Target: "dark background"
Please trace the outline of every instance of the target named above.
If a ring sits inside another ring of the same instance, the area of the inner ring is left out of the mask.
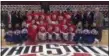
[[[39,5],[43,3],[43,4],[56,5],[62,5],[60,4],[65,5],[109,5],[109,1],[1,1],[1,4],[4,5]]]

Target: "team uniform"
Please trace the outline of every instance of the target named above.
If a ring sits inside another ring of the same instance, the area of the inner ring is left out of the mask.
[[[46,39],[46,33],[47,35],[45,27],[42,26],[39,28],[38,37],[41,41],[45,41]]]
[[[45,16],[47,16],[43,13],[40,13],[40,17],[39,20],[41,21],[45,21]]]
[[[66,24],[62,24],[60,27],[61,29],[62,38],[65,40],[68,40],[68,26]]]
[[[54,40],[60,40],[60,29],[59,25],[54,25],[53,37]]]
[[[82,41],[82,36],[83,38],[82,33],[82,29],[81,28],[77,28],[75,32],[75,36],[73,40],[74,42],[78,43]]]
[[[73,27],[69,27],[68,31],[69,29],[68,36],[69,34],[68,38],[69,36],[68,40],[71,41],[74,39],[75,35],[75,28]]]
[[[64,19],[62,15],[59,15],[58,17],[58,21],[60,24],[63,20]]]
[[[57,21],[57,14],[59,13],[54,12],[52,13],[51,14],[51,20],[53,21]]]
[[[38,17],[39,19],[39,15],[40,14],[36,13],[35,12],[34,17],[33,19],[37,21],[39,20]]]
[[[23,28],[22,28],[21,32],[22,40],[25,41],[27,40],[28,35],[28,31],[26,27],[25,27]]]
[[[48,40],[52,40],[53,30],[53,26],[51,25],[49,26],[48,24],[47,31],[47,35],[48,39],[47,37]]]
[[[29,16],[27,16],[27,21],[26,19],[27,27],[32,23],[32,18],[29,14]]]
[[[90,38],[88,39],[90,44],[94,43],[95,42],[99,42],[97,38],[98,32],[96,29],[92,29],[91,32]]]
[[[82,36],[82,42],[85,43],[89,44],[90,43],[89,40],[91,34],[90,30],[86,28],[87,29],[83,29],[82,34],[83,38]]]
[[[14,42],[17,43],[22,43],[23,39],[22,41],[21,30],[19,29],[15,29],[14,32],[14,36],[13,34],[14,40]]]
[[[36,41],[37,39],[37,26],[35,25],[30,25],[29,29],[28,30],[28,34],[29,38],[33,41]]]
[[[6,33],[5,38],[6,42],[13,42],[14,38],[13,40],[13,32],[10,28]]]
[[[71,14],[67,13],[65,13],[64,16],[67,22],[69,22],[71,25],[70,21],[71,23]]]

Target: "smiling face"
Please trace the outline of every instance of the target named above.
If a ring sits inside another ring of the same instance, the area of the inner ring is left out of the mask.
[[[40,28],[41,32],[44,32],[46,30],[44,29],[46,28],[42,27]]]
[[[32,20],[32,24],[35,24],[35,20]]]
[[[35,14],[34,19],[38,19],[39,17],[40,16],[36,15]]]
[[[19,24],[16,24],[16,28],[19,27]]]
[[[50,18],[47,18],[47,21],[50,25],[52,22]]]
[[[48,30],[52,30],[53,28],[50,24],[48,27]]]
[[[63,22],[64,23],[68,22],[64,19]]]
[[[55,27],[55,32],[59,32],[59,27]]]
[[[44,24],[44,22],[42,21],[40,21],[40,24]]]
[[[32,17],[30,16],[26,17],[29,19],[27,20],[32,20]]]
[[[70,19],[72,17],[70,15],[66,15],[66,18]]]
[[[42,20],[46,17],[44,15],[41,15],[40,19]]]
[[[63,16],[59,16],[59,20],[63,20]]]
[[[97,7],[96,9],[95,7],[95,12],[99,12],[100,9]]]
[[[33,25],[33,29],[36,29],[38,27],[35,25]]]
[[[74,31],[74,28],[70,27],[69,29],[70,31]]]
[[[63,25],[64,29],[67,29],[67,25]]]
[[[12,26],[13,25],[9,24],[8,27],[11,28]]]
[[[53,20],[54,20],[56,19],[56,15],[54,15],[56,14],[52,15]]]
[[[22,22],[22,26],[26,26],[26,22],[24,22],[26,21]]]

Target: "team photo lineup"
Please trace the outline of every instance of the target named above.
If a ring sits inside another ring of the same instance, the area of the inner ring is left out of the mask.
[[[88,48],[94,52],[99,50],[94,47],[96,50],[90,48],[90,46],[95,46],[99,45],[100,47],[96,47],[99,48],[101,53],[103,52],[107,55],[108,55],[107,52],[108,52],[106,48],[106,50],[103,50],[100,45],[103,40],[104,37],[103,36],[102,37],[104,28],[108,28],[108,10],[107,12],[103,12],[100,7],[99,5],[95,7],[94,6],[96,5],[90,6],[91,5],[82,7],[83,5],[78,5],[78,7],[76,7],[77,5],[76,6],[72,5],[73,7],[71,7],[67,5],[54,5],[54,8],[49,5],[50,4],[46,5],[43,5],[44,2],[41,3],[41,5],[36,5],[36,8],[33,9],[32,4],[30,8],[29,9],[29,5],[24,5],[28,7],[28,9],[24,8],[23,7],[22,5],[10,5],[10,7],[10,9],[8,5],[2,5],[1,8],[2,8],[1,11],[1,29],[4,29],[4,34],[1,41],[2,41],[2,45],[5,45],[9,47],[12,47],[13,50],[17,50],[17,46],[22,47],[21,51],[22,49],[23,51],[24,46],[37,46],[41,44],[41,47],[37,47],[39,48],[38,51],[40,52],[43,49],[42,53],[44,50],[43,48],[45,48],[44,45],[47,46],[50,44],[50,46],[55,45],[53,46],[57,45],[56,48],[57,46],[61,46],[67,51],[68,51],[67,48],[63,45],[60,44],[68,44],[68,47],[71,51],[72,49],[69,48],[69,45],[76,45],[80,47],[76,48],[79,50],[79,48],[84,51],[83,49],[86,48],[87,50],[87,46],[89,46]],[[1,49],[3,49],[3,51],[0,51],[3,56],[5,56],[9,54],[7,50],[9,49],[4,49],[8,47],[1,46]],[[88,50],[85,52],[89,51],[89,54],[81,54],[84,56],[97,56],[93,54],[89,55],[90,53],[90,51]],[[14,44],[16,49],[13,49],[13,46]],[[28,50],[31,48],[29,47],[26,49],[24,50]],[[59,52],[57,48],[57,53],[60,53],[60,50]],[[12,55],[12,53],[16,53],[13,51],[12,52],[10,55]],[[11,6],[13,6],[13,11],[11,8],[12,8]],[[76,56],[80,56],[78,55],[73,55]],[[63,49],[59,47],[61,50]],[[16,7],[19,6],[19,8]],[[40,9],[37,8],[41,7],[40,8]],[[83,45],[82,46],[82,47],[79,46]],[[52,46],[51,49],[53,49]],[[103,9],[105,10],[104,7]],[[56,49],[55,47],[53,48]],[[63,55],[66,56],[68,55]],[[46,2],[44,3],[46,4]],[[52,4],[51,6],[53,6]],[[106,8],[108,8],[107,6]],[[75,47],[74,49],[76,49]],[[9,50],[11,50],[10,48]],[[31,50],[33,50],[32,48]],[[25,54],[24,56],[26,56]],[[42,56],[44,56],[43,54]],[[68,56],[70,56],[69,54]],[[105,8],[105,5],[104,6]],[[38,6],[40,7],[37,7]],[[80,6],[80,9],[79,7]],[[14,8],[15,7],[17,8]],[[106,27],[105,26],[106,24]],[[42,46],[42,49],[41,48]],[[19,54],[20,56],[20,53]]]
[[[10,22],[8,25],[8,29],[6,33],[6,41],[12,42],[15,43],[21,43],[26,40],[29,39],[31,39],[31,41],[59,41],[71,41],[71,42],[73,41],[77,43],[80,42],[90,44],[94,43],[95,40],[100,41],[101,38],[99,37],[98,39],[97,37],[99,33],[96,26],[96,22],[94,25],[94,21],[96,17],[97,16],[93,14],[95,13],[89,10],[91,9],[89,8],[86,9],[90,9],[86,11],[88,12],[83,11],[79,11],[75,10],[74,12],[66,11],[56,11],[44,13],[44,12],[43,8],[42,10],[37,12],[31,11],[27,12],[26,15],[27,19],[26,17],[23,21],[20,16],[22,16],[18,13],[20,13],[20,11],[18,12],[14,11],[10,14],[12,14],[12,25]],[[94,9],[96,10],[99,10],[99,8]],[[100,11],[96,11],[98,12]],[[19,20],[20,19],[22,20]]]

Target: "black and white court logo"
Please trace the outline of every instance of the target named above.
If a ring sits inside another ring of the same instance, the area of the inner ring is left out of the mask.
[[[39,56],[46,56],[51,55],[56,56],[60,55],[58,56],[71,56],[75,53],[77,52],[84,53],[88,53],[92,55],[93,56],[100,55],[104,56],[108,56],[108,48],[104,47],[89,46],[85,46],[75,45],[66,45],[52,44],[39,44],[41,45],[37,45],[23,46],[14,47],[6,48],[2,48],[1,53],[2,56],[18,56],[16,55],[20,56],[18,55],[28,54],[35,53]]]

